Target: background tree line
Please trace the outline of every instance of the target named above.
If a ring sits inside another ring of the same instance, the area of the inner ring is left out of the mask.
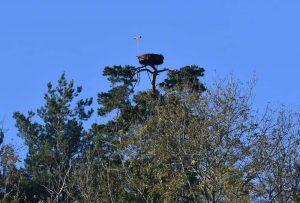
[[[82,87],[75,87],[73,81],[68,81],[63,73],[55,86],[49,82],[44,97],[45,104],[38,109],[27,113],[15,112],[14,116],[19,133],[28,148],[28,153],[22,168],[16,166],[19,160],[14,146],[1,144],[0,190],[2,202],[148,202],[208,202],[300,202],[300,161],[299,157],[300,135],[300,120],[299,113],[282,108],[274,109],[266,108],[263,112],[257,113],[251,104],[254,82],[243,84],[230,78],[204,86],[200,80],[204,73],[204,69],[197,66],[187,66],[175,71],[169,71],[165,79],[159,85],[159,90],[154,93],[150,91],[135,92],[134,88],[138,80],[134,77],[138,68],[131,66],[105,67],[103,74],[111,82],[111,88],[106,92],[99,93],[97,98],[98,106],[96,110],[97,116],[106,122],[94,123],[87,129],[85,124],[91,117],[94,111],[91,107],[93,100],[80,98]],[[2,144],[5,131],[0,130],[0,139]],[[107,114],[115,116],[108,120]]]

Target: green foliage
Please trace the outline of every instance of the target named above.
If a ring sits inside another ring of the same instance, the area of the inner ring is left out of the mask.
[[[142,92],[134,94],[133,87],[137,81],[133,77],[138,69],[136,68],[127,66],[123,68],[118,66],[106,67],[103,75],[107,76],[113,87],[108,92],[98,94],[98,102],[100,106],[98,110],[98,115],[103,116],[117,109],[117,115],[114,119],[109,121],[105,124],[100,126],[94,125],[93,128],[96,135],[94,138],[96,145],[96,150],[100,150],[105,159],[110,163],[110,167],[114,170],[123,171],[116,176],[111,174],[114,178],[113,186],[119,185],[118,183],[125,185],[118,190],[114,190],[115,193],[123,193],[123,199],[132,199],[132,195],[137,199],[134,201],[159,201],[162,194],[157,190],[159,181],[155,177],[161,165],[155,165],[151,157],[141,149],[137,147],[133,140],[137,139],[136,134],[136,130],[140,125],[144,125],[147,120],[154,116],[156,106],[164,106],[166,97],[162,94],[154,95],[152,91]],[[192,87],[194,92],[202,93],[205,89],[199,81],[198,77],[203,76],[204,69],[193,66],[187,66],[175,72],[169,73],[165,83],[172,89],[181,90]],[[176,184],[176,180],[169,185],[164,187],[171,187],[172,184]]]
[[[131,136],[128,142],[134,150],[128,151],[128,155],[130,158],[130,166],[128,170],[130,174],[130,184],[133,189],[138,188],[142,192],[142,196],[149,202],[154,201],[165,202],[193,202],[212,201],[218,197],[223,201],[236,200],[245,196],[249,184],[245,184],[243,176],[250,171],[242,171],[234,165],[246,162],[247,157],[243,156],[247,151],[246,143],[241,142],[244,134],[250,133],[254,130],[250,128],[241,133],[242,125],[251,121],[246,118],[244,110],[247,106],[247,95],[235,95],[238,93],[229,88],[224,90],[224,95],[220,95],[209,91],[205,96],[196,97],[192,94],[184,92],[174,95],[165,96],[164,100],[159,105],[147,107],[154,109],[151,117],[141,124]],[[240,97],[239,101],[231,102],[233,96]],[[228,115],[224,117],[224,109],[229,108],[233,109],[227,112]],[[215,105],[219,105],[217,110]]]
[[[84,130],[84,122],[91,117],[93,110],[87,110],[92,103],[92,99],[77,99],[82,91],[81,87],[74,87],[73,81],[68,82],[63,74],[55,87],[48,82],[48,90],[44,97],[46,103],[36,111],[29,111],[27,115],[18,112],[14,113],[18,130],[29,149],[24,170],[15,168],[18,158],[13,147],[2,148],[1,153],[2,175],[1,183],[14,192],[5,201],[21,198],[23,200],[36,201],[45,197],[51,202],[216,202],[298,202],[300,178],[299,174],[300,124],[299,115],[281,110],[277,112],[268,110],[261,116],[255,114],[251,106],[252,82],[246,88],[232,79],[219,81],[207,88],[200,82],[204,74],[204,69],[194,65],[184,67],[176,71],[168,69],[156,70],[145,69],[145,67],[121,66],[105,67],[103,74],[111,83],[110,90],[98,94],[98,115],[100,120],[92,124],[89,130]],[[152,90],[139,92],[133,91],[138,79],[138,74],[144,71],[158,74],[168,70],[166,78],[159,85],[161,89],[153,89],[153,82],[156,88],[156,79],[151,79]],[[0,129],[0,141],[3,141],[3,133]]]
[[[204,75],[204,69],[194,65],[190,66],[186,66],[177,71],[169,71],[168,74],[167,78],[163,82],[159,84],[163,89],[168,90],[181,90],[184,88],[189,88],[190,90],[199,92],[200,91],[205,91],[205,89],[204,85],[199,82],[199,77],[205,76]]]
[[[20,162],[19,157],[14,146],[10,144],[3,144],[4,132],[4,131],[1,127],[0,132],[1,141],[0,156],[0,189],[1,187],[0,196],[1,197],[0,202],[16,202],[16,200],[18,200],[21,193],[20,189],[21,189],[20,185],[22,181],[23,170],[21,169],[17,169],[17,164],[21,163]]]
[[[103,72],[103,76],[107,76],[109,81],[114,85],[117,83],[123,83],[123,85],[130,85],[135,81],[134,77],[136,72],[136,68],[132,66],[124,66],[126,67],[119,66],[107,67],[109,66],[105,67]]]
[[[25,139],[25,143],[28,147],[28,154],[26,160],[25,159],[27,169],[35,182],[46,189],[54,191],[58,191],[61,186],[60,178],[66,174],[70,160],[81,153],[83,142],[86,136],[83,126],[83,122],[87,120],[92,115],[93,111],[92,109],[86,111],[85,109],[92,104],[92,98],[83,100],[81,99],[74,103],[74,99],[79,96],[82,90],[81,87],[74,88],[73,81],[68,82],[65,78],[65,74],[63,74],[58,81],[57,87],[53,88],[52,84],[48,83],[48,90],[44,97],[45,104],[35,112],[29,111],[27,116],[18,112],[13,113],[16,120],[16,125],[20,133],[20,136]],[[49,185],[49,179],[54,181]],[[35,115],[39,117],[34,121]]]
[[[103,70],[103,75],[108,77],[108,79],[111,83],[112,87],[108,92],[104,93],[99,93],[98,96],[98,102],[101,106],[98,110],[98,114],[102,116],[103,116],[115,109],[126,109],[126,108],[129,104],[129,95],[134,92],[133,91],[134,82],[137,82],[134,78],[135,72],[135,68],[131,66],[127,66],[123,67],[119,66],[115,66],[111,67],[105,67],[104,72]]]

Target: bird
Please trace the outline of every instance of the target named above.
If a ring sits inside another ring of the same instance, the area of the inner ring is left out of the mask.
[[[139,44],[141,37],[142,39],[141,35],[137,35],[132,38],[136,41],[136,53],[138,56],[139,52]]]
[[[135,40],[140,40],[142,37],[139,35],[135,36],[132,38]]]

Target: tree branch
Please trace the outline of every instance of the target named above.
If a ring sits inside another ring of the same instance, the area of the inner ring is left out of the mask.
[[[146,68],[142,68],[144,69],[138,69],[136,72],[137,75],[138,73],[146,71],[152,74],[154,73],[154,72]]]

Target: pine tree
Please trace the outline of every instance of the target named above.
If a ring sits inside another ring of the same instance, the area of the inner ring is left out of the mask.
[[[19,135],[24,139],[28,149],[28,154],[25,160],[26,167],[33,181],[38,184],[40,188],[44,188],[44,194],[50,196],[54,200],[58,201],[59,197],[64,194],[66,185],[67,178],[72,166],[72,161],[82,153],[83,144],[87,134],[83,127],[84,121],[89,119],[93,112],[93,109],[86,110],[92,103],[92,98],[78,100],[75,104],[74,100],[78,97],[82,90],[80,86],[75,89],[73,81],[68,82],[63,73],[58,81],[57,87],[53,87],[51,83],[48,83],[48,90],[44,97],[45,104],[35,112],[30,110],[27,115],[17,112],[13,113],[16,120],[16,126],[19,131]]]
[[[136,187],[136,181],[141,183],[150,181],[153,174],[143,167],[151,163],[151,158],[139,159],[139,153],[143,153],[133,140],[138,137],[135,134],[137,128],[142,125],[154,114],[156,107],[163,106],[168,93],[174,94],[188,89],[199,96],[205,90],[204,86],[198,78],[204,76],[204,69],[197,66],[187,66],[178,70],[166,69],[168,72],[166,79],[160,84],[155,84],[155,86],[159,85],[161,89],[157,90],[153,88],[149,91],[135,92],[134,88],[139,78],[139,71],[144,69],[138,68],[131,66],[114,66],[104,68],[103,75],[108,77],[108,79],[111,83],[111,89],[107,92],[98,93],[98,103],[100,106],[98,110],[98,115],[102,117],[113,112],[116,116],[105,124],[93,126],[95,137],[96,150],[100,150],[109,167],[113,188],[109,189],[111,196],[114,200],[119,199],[121,195],[123,201],[146,201],[150,199],[150,191],[146,191],[145,188]],[[158,198],[153,195],[151,201],[153,201]]]

